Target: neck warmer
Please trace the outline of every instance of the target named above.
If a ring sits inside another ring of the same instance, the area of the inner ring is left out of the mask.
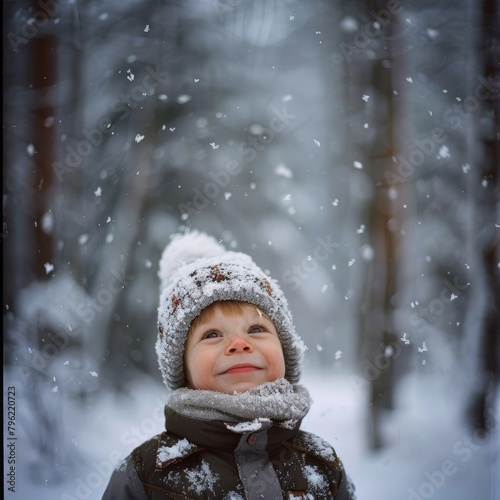
[[[311,404],[311,398],[306,388],[300,385],[293,385],[283,378],[262,384],[240,393],[229,394],[206,390],[196,390],[185,388],[180,388],[173,391],[168,399],[167,406],[173,410],[188,417],[203,420],[221,420],[225,422],[238,422],[259,421],[266,419],[278,421],[278,425],[291,430],[308,412]],[[241,430],[247,429],[244,425]],[[238,426],[234,430],[238,432]]]

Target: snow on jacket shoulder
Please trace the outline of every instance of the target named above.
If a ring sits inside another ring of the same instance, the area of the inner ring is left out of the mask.
[[[169,410],[167,414],[167,426],[169,430],[144,443],[135,449],[120,468],[114,472],[102,500],[145,500],[184,499],[249,500],[311,499],[354,500],[341,462],[331,445],[315,435],[295,429],[285,429],[272,424],[257,432],[236,433],[222,421],[200,421],[183,416]]]

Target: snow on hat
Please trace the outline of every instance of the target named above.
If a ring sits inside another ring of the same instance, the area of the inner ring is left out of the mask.
[[[249,255],[243,253],[228,251],[212,237],[197,231],[182,234],[177,234],[165,248],[160,259],[158,275],[160,279],[160,297],[158,311],[158,335],[156,347],[160,369],[165,383],[171,390],[185,385],[183,357],[186,339],[192,320],[205,308],[216,301],[232,300],[250,303],[259,307],[268,315],[275,325],[282,344],[286,366],[285,378],[294,384],[299,381],[303,357],[306,347],[296,332],[287,301],[277,282],[265,274],[253,261]]]

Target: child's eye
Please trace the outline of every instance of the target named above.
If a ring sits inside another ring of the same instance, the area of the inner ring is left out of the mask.
[[[217,338],[219,336],[218,332],[214,331],[210,331],[206,333],[205,333],[202,338],[203,339]]]
[[[264,330],[266,329],[260,326],[254,326],[252,327],[251,327],[248,333],[258,333],[266,331]]]

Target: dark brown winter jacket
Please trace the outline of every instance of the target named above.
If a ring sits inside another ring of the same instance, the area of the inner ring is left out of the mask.
[[[262,420],[260,429],[235,432],[230,425],[221,421],[205,421],[189,418],[166,408],[166,426],[168,430],[137,447],[113,474],[102,500],[140,500],[189,499],[244,500],[315,499],[354,500],[344,469],[332,446],[317,436],[300,430],[298,425],[292,430],[283,428],[268,420]]]

